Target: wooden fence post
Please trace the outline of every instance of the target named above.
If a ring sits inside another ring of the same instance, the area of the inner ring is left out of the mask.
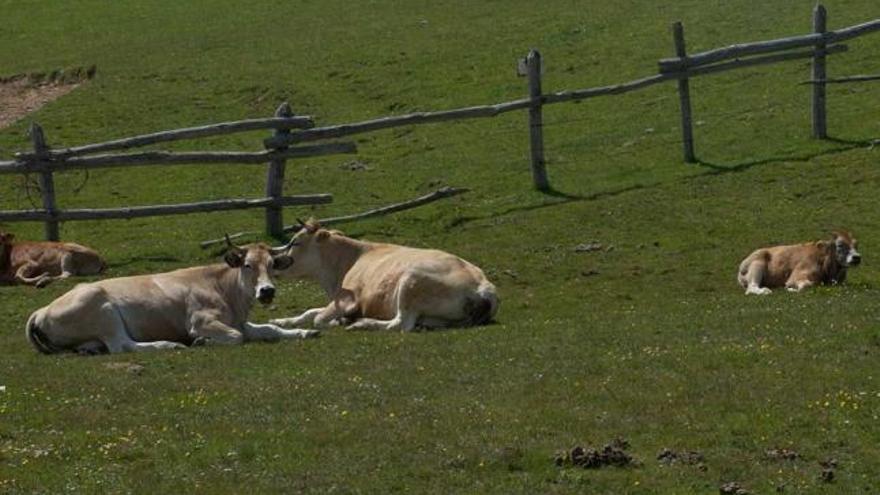
[[[277,200],[283,196],[283,186],[286,164],[286,159],[279,159],[270,161],[267,173],[266,195]],[[266,233],[274,237],[280,237],[284,235],[283,211],[281,205],[276,203],[267,207],[265,212],[266,226]],[[292,117],[293,113],[290,106],[287,102],[283,102],[277,109],[275,113],[275,117]],[[273,134],[273,137],[278,137],[290,134],[289,129],[276,129]],[[281,146],[274,149],[285,150],[288,146]]]
[[[542,61],[540,53],[536,50],[532,49],[526,58],[529,93],[531,104],[529,111],[530,145],[531,166],[534,185],[536,189],[545,191],[551,188],[547,176],[545,164],[543,138],[542,97],[542,85],[541,81]]]
[[[45,170],[40,173],[40,188],[43,206],[44,210],[52,217],[56,215],[57,210],[56,203],[54,181],[53,175],[51,170]],[[48,149],[42,127],[38,123],[33,122],[30,127],[29,132],[33,145],[35,155],[38,161],[44,161]],[[59,226],[58,222],[55,218],[50,218],[45,221],[44,227],[45,237],[47,241],[59,241]]]
[[[825,84],[826,78],[826,42],[820,42],[815,45],[815,49],[812,66],[812,106],[812,138],[823,139],[827,138],[826,103],[826,88]],[[825,7],[821,4],[817,4],[813,12],[813,33],[825,33],[827,14]]]
[[[692,124],[692,116],[689,87],[689,80],[687,76],[688,66],[686,62],[686,48],[684,36],[684,30],[681,21],[673,23],[673,33],[676,56],[682,60],[682,67],[683,75],[678,80],[678,88],[680,100],[681,118],[681,125],[683,141],[683,151],[685,163],[695,163],[696,159],[694,151]]]

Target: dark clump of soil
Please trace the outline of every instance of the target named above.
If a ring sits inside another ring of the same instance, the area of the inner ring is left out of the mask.
[[[818,462],[822,468],[820,475],[820,480],[826,483],[832,483],[835,478],[835,470],[838,464],[836,459],[832,458]]]
[[[629,448],[628,441],[621,439],[615,439],[610,443],[605,445],[600,449],[590,447],[576,446],[564,452],[557,454],[555,461],[556,465],[562,467],[580,467],[586,469],[593,469],[607,466],[626,467],[634,464],[633,458],[624,450]]]
[[[744,488],[737,482],[727,482],[719,487],[719,493],[722,495],[749,495],[750,492]]]
[[[791,449],[783,448],[774,448],[766,451],[765,450],[765,454],[768,459],[782,461],[792,461],[799,460],[802,458],[798,452]]]
[[[685,451],[677,452],[665,447],[657,456],[657,459],[660,463],[669,465],[674,464],[696,465],[702,470],[706,469],[704,462],[705,459],[702,453],[695,451]]]

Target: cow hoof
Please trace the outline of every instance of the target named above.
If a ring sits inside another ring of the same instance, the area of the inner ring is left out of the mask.
[[[321,336],[321,332],[318,330],[304,330],[302,334],[302,338],[316,338]]]
[[[192,347],[197,347],[206,345],[207,341],[208,340],[204,337],[195,337],[190,345]]]
[[[282,318],[284,319],[271,319],[269,322],[270,324],[278,326],[283,328],[286,327],[291,326],[287,324],[290,319],[286,318]]]
[[[37,282],[33,285],[37,288],[44,288],[50,284],[52,280],[46,279],[42,279]]]

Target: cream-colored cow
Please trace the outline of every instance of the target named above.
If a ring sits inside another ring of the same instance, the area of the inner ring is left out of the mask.
[[[740,263],[737,277],[746,294],[766,295],[770,293],[772,288],[784,287],[791,291],[799,291],[817,284],[837,284],[845,282],[847,267],[859,265],[861,257],[857,250],[857,242],[847,231],[837,231],[832,234],[832,239],[793,245],[775,246],[756,250]]]
[[[302,228],[285,247],[274,248],[274,252],[285,253],[294,258],[291,267],[281,272],[279,276],[311,279],[321,285],[331,302],[326,307],[311,309],[294,318],[271,320],[275,324],[287,327],[310,325],[320,328],[331,325],[354,321],[348,329],[380,329],[410,331],[417,327],[429,328],[480,325],[490,322],[498,309],[499,301],[495,287],[476,266],[456,256],[439,250],[419,249],[390,244],[361,241],[344,236],[340,232],[323,229],[314,221],[301,224]]]
[[[48,305],[34,312],[27,322],[26,335],[37,350],[46,353],[74,350],[91,353],[106,350],[112,353],[158,349],[181,348],[193,343],[237,344],[252,340],[272,341],[284,338],[302,338],[315,336],[318,332],[311,330],[287,330],[268,324],[253,324],[246,321],[255,299],[267,305],[273,300],[275,289],[271,276],[273,270],[283,269],[291,263],[291,257],[284,255],[273,256],[266,244],[255,244],[241,248],[231,246],[225,256],[226,263],[182,269],[166,273],[109,279],[77,286]]]

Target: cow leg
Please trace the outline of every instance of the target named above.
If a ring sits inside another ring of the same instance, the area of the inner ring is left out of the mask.
[[[295,317],[275,319],[271,319],[269,323],[275,325],[283,327],[310,326],[313,324],[315,319],[320,313],[327,308],[316,308],[310,309]]]
[[[257,341],[274,342],[283,339],[302,339],[320,336],[319,330],[293,329],[286,329],[270,324],[257,324],[246,322],[243,329],[243,334],[246,341]]]
[[[745,295],[766,295],[772,293],[769,288],[760,286],[766,271],[766,262],[756,260],[750,263],[745,274],[741,274],[740,279],[740,283],[746,288]]]
[[[351,325],[345,328],[348,330],[388,330],[411,331],[415,328],[418,317],[418,313],[411,311],[400,311],[390,320],[380,320],[369,318],[361,318]]]
[[[179,349],[187,347],[177,342],[165,341],[141,342],[134,341],[128,334],[124,321],[117,308],[108,302],[102,305],[100,311],[107,323],[105,331],[110,332],[100,338],[110,354],[126,352],[137,352],[149,350]]]
[[[232,327],[220,321],[214,313],[201,311],[194,313],[191,318],[191,327],[189,331],[190,336],[197,342],[205,342],[213,344],[238,345],[243,343],[244,339],[244,335],[239,331]]]
[[[270,320],[269,324],[288,328],[306,326],[321,329],[338,325],[339,318],[342,316],[339,312],[335,302],[332,302],[326,307],[309,309],[297,317]]]
[[[787,281],[786,286],[786,290],[793,292],[799,292],[814,285],[814,283],[810,280],[805,278],[803,279],[796,279],[796,280],[792,277]]]

